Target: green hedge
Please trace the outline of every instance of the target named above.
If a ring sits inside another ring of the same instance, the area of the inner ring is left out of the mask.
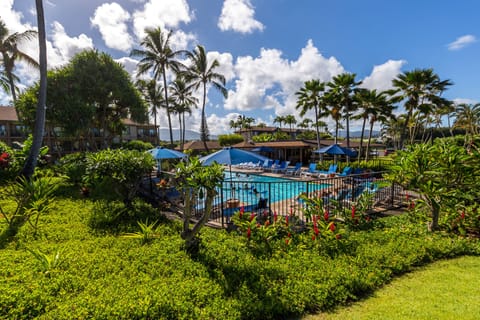
[[[246,237],[220,230],[202,229],[202,243],[198,255],[191,257],[183,250],[178,225],[162,225],[159,229],[160,237],[144,245],[137,239],[108,235],[102,236],[87,226],[94,206],[89,200],[69,200],[61,199],[56,201],[52,211],[39,222],[40,233],[34,238],[28,225],[23,226],[15,240],[1,250],[0,279],[0,318],[80,319],[268,319],[292,317],[314,311],[328,309],[336,305],[364,296],[389,281],[393,276],[410,271],[416,266],[440,259],[459,255],[480,253],[478,241],[424,232],[425,227],[411,225],[405,217],[386,218],[379,228],[365,232],[354,232],[345,237],[341,252],[333,258],[306,247],[291,247],[276,251],[269,257],[256,257],[249,248]],[[41,251],[51,261],[44,264],[27,249]]]

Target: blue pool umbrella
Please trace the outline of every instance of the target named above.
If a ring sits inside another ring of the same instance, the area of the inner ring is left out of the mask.
[[[334,144],[332,145],[315,150],[314,153],[324,154],[341,155],[345,155],[350,157],[354,157],[358,154],[356,152],[347,148],[339,146],[338,144]]]
[[[162,147],[161,148],[160,146],[153,149],[148,150],[147,152],[151,154],[158,162],[158,171],[162,170],[161,169],[161,160],[166,159],[176,159],[185,158],[189,157],[185,154],[181,152],[174,150]]]
[[[235,165],[243,163],[265,161],[270,159],[261,155],[248,151],[236,148],[226,147],[222,149],[209,155],[203,157],[198,160],[204,165],[209,165],[215,162],[226,165]]]

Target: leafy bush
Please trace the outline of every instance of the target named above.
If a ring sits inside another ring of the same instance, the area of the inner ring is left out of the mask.
[[[218,137],[218,141],[221,146],[230,146],[237,143],[244,141],[244,139],[242,135],[238,134],[225,134],[223,135],[219,135]]]
[[[59,171],[61,172],[69,178],[69,181],[75,184],[80,184],[86,172],[86,153],[78,152],[76,153],[68,154],[59,159]]]
[[[105,196],[110,197],[114,195],[127,204],[131,203],[137,193],[143,178],[152,171],[154,164],[154,158],[145,153],[135,150],[121,150],[123,149],[113,150],[108,149],[95,153],[88,153],[86,159],[86,174],[85,179],[93,189],[97,188]]]
[[[15,153],[13,149],[8,146],[4,143],[0,141],[0,181],[4,181],[9,180],[17,176],[21,169],[21,165],[17,158]]]
[[[145,142],[140,140],[133,140],[122,144],[122,146],[124,149],[131,150],[146,151],[150,149],[153,149],[153,145],[149,142]]]

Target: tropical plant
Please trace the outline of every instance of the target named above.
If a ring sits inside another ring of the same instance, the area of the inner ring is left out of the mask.
[[[188,163],[180,162],[176,168],[176,179],[178,183],[178,188],[183,192],[184,198],[183,228],[181,236],[185,241],[187,251],[194,252],[198,249],[199,242],[198,233],[208,220],[213,210],[213,202],[217,193],[217,189],[220,185],[224,178],[222,165],[216,164],[209,166],[203,166],[197,157],[192,157]],[[191,219],[196,209],[197,199],[201,199],[204,204],[201,215],[191,228]]]
[[[155,144],[159,146],[159,135],[157,123],[157,118],[159,109],[161,105],[165,102],[164,97],[162,92],[163,88],[161,86],[157,85],[157,81],[154,79],[147,80],[143,79],[138,79],[136,82],[136,86],[142,93],[145,100],[150,107],[150,113],[154,120],[155,132],[156,130],[155,139]]]
[[[445,139],[435,139],[433,144],[413,144],[405,151],[397,151],[398,155],[394,159],[387,176],[392,182],[399,183],[404,189],[413,191],[419,194],[420,198],[418,207],[422,205],[428,209],[430,220],[428,227],[431,232],[439,229],[439,221],[441,213],[451,208],[470,203],[479,198],[479,182],[477,178],[480,173],[480,153],[476,150],[467,151],[466,147],[458,146],[453,140]]]
[[[350,148],[350,127],[349,123],[351,114],[355,111],[356,105],[353,98],[354,94],[358,89],[356,88],[363,82],[359,81],[355,81],[356,74],[344,73],[333,77],[331,81],[326,85],[330,88],[327,94],[329,103],[332,107],[332,116],[335,120],[339,115],[336,113],[341,112],[346,121],[346,147]]]
[[[297,121],[294,115],[286,115],[284,119],[284,123],[288,125],[289,125],[290,132],[290,134],[293,130],[292,126],[297,123]]]
[[[37,21],[39,33],[39,54],[40,80],[39,87],[38,104],[36,109],[35,124],[32,144],[21,174],[27,178],[31,178],[34,172],[43,142],[45,128],[46,110],[47,88],[47,57],[46,38],[44,13],[42,0],[36,0]]]
[[[51,256],[44,253],[38,249],[34,249],[26,248],[26,250],[32,254],[37,260],[40,264],[40,269],[45,275],[49,276],[52,271],[60,267],[63,261],[62,262],[61,256],[61,252],[62,251],[58,250]]]
[[[10,34],[4,22],[0,19],[0,49],[1,61],[3,68],[2,81],[1,81],[3,88],[6,79],[10,88],[9,92],[12,96],[14,104],[16,100],[16,93],[17,89],[15,82],[18,78],[14,75],[13,71],[17,60],[23,61],[33,66],[37,67],[38,63],[37,61],[19,49],[18,45],[25,41],[30,40],[36,36],[37,32],[33,30],[28,30],[21,33],[15,32],[17,33]],[[38,16],[44,12],[42,10],[38,11],[42,1],[36,1],[37,7],[37,19],[39,23],[44,20],[42,16]]]
[[[182,151],[185,141],[185,129],[186,131],[185,113],[192,113],[191,107],[197,108],[198,99],[192,95],[192,91],[187,85],[184,78],[179,75],[177,75],[176,79],[170,83],[169,89],[171,92],[171,98],[174,105],[173,112],[178,114],[179,118],[179,123],[181,131],[180,140],[180,146]]]
[[[160,235],[157,227],[158,221],[153,221],[155,222],[149,223],[147,219],[145,222],[138,221],[137,223],[140,229],[140,231],[125,234],[123,237],[128,238],[140,239],[142,245],[151,242],[154,238],[158,238]]]
[[[456,118],[454,124],[454,128],[461,128],[465,130],[465,144],[468,145],[472,143],[475,135],[479,135],[480,121],[480,103],[475,104],[459,104],[456,108],[454,114]]]
[[[116,194],[127,206],[131,206],[132,202],[138,191],[143,178],[151,172],[155,163],[153,157],[147,153],[134,150],[124,150],[120,149],[116,150],[107,149],[94,153],[88,153],[86,159],[86,173],[84,179],[88,184],[88,187],[106,190],[110,193]]]
[[[51,204],[54,199],[55,192],[64,180],[62,177],[56,177],[49,173],[41,175],[37,174],[28,179],[25,177],[20,177],[14,182],[6,187],[6,192],[2,193],[3,197],[13,198],[15,202],[14,208],[0,206],[0,213],[4,219],[8,226],[0,237],[1,238],[0,245],[3,245],[15,236],[21,226],[28,222],[34,228],[34,235],[36,235],[40,217],[48,213],[51,209]]]
[[[282,125],[285,121],[285,117],[283,116],[276,116],[273,121],[274,125],[276,123],[278,123],[280,128],[282,127]]]
[[[433,69],[416,69],[402,73],[392,80],[392,84],[394,88],[391,92],[393,95],[397,95],[400,99],[404,101],[404,107],[407,113],[402,131],[400,136],[399,147],[403,149],[404,141],[406,138],[406,133],[414,112],[420,109],[426,111],[438,105],[445,105],[449,102],[439,96],[452,84],[449,80],[441,81],[438,75],[433,72]],[[415,138],[414,125],[412,125],[409,134],[410,143],[413,143],[413,139]]]
[[[135,49],[131,51],[130,55],[134,57],[140,57],[141,59],[138,64],[138,77],[152,70],[154,79],[158,80],[162,79],[163,81],[164,97],[165,107],[167,114],[171,144],[173,147],[173,135],[168,94],[167,70],[171,70],[177,73],[182,65],[177,59],[185,52],[173,50],[170,44],[172,34],[172,30],[165,33],[158,27],[154,29],[147,28],[145,31],[146,35],[140,44],[145,50]]]
[[[317,149],[321,148],[320,141],[319,126],[320,122],[319,117],[326,115],[326,110],[325,100],[323,99],[323,95],[325,91],[325,83],[321,82],[318,80],[311,80],[305,82],[304,87],[301,88],[296,94],[298,97],[296,108],[298,109],[301,108],[300,116],[304,116],[309,110],[314,109],[315,118],[312,124],[316,127]]]
[[[224,76],[214,70],[221,66],[217,58],[210,62],[208,61],[204,46],[198,45],[192,52],[187,52],[186,55],[190,62],[184,73],[185,78],[190,88],[197,90],[201,87],[203,95],[202,101],[201,122],[201,138],[204,144],[205,151],[208,151],[207,140],[209,139],[208,128],[205,110],[207,91],[207,85],[211,85],[216,89],[221,92],[224,98],[227,98],[228,92],[225,86],[226,81]]]

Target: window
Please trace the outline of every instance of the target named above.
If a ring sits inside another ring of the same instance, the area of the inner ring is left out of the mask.
[[[6,136],[7,134],[6,129],[6,125],[0,125],[0,136]]]

